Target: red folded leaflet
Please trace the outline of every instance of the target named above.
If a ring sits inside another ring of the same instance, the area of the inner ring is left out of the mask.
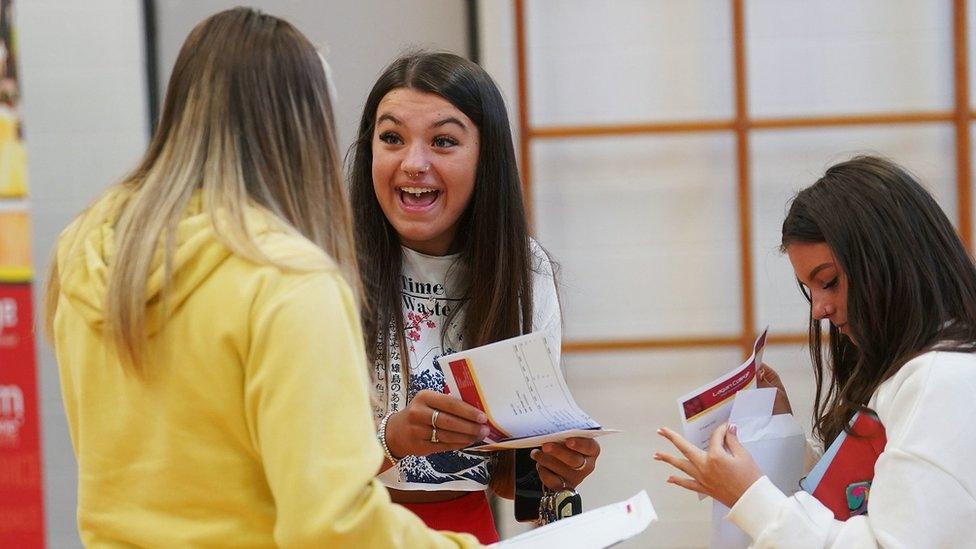
[[[834,441],[807,477],[801,481],[801,488],[812,495],[832,511],[837,520],[845,521],[851,517],[867,513],[868,499],[876,461],[885,448],[887,440],[884,427],[874,414],[858,412],[851,421],[850,433],[842,432]]]

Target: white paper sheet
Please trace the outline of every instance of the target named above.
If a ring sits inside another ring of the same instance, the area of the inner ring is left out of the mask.
[[[505,447],[533,447],[542,443],[527,445],[526,437],[549,437],[545,441],[563,440],[583,430],[588,438],[617,431],[604,429],[577,405],[558,366],[552,358],[544,333],[534,333],[441,357],[437,360],[445,374],[447,392],[482,410],[488,416],[490,432],[485,442],[496,445],[489,448],[475,446],[474,450],[483,450]],[[509,442],[514,445],[497,446]]]
[[[602,507],[572,517],[566,518],[489,546],[503,549],[532,548],[546,547],[552,549],[602,549],[642,533],[658,517],[645,490],[627,500]]]
[[[777,389],[772,387],[741,391],[737,392],[734,398],[728,422],[737,424],[746,422],[757,418],[762,419],[767,419],[771,417],[774,406]]]

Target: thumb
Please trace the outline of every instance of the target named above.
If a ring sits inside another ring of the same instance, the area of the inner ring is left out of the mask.
[[[763,388],[771,386],[772,384],[771,376],[768,367],[763,363],[759,368],[757,372],[757,387]]]
[[[748,453],[748,452],[738,439],[738,427],[734,424],[730,424],[725,434],[725,445],[733,456],[738,456],[744,453]]]

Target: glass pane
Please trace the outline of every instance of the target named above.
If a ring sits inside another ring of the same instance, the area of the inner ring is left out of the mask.
[[[815,2],[796,0],[751,0],[747,3],[747,54],[750,112],[753,117],[920,110],[949,110],[953,103],[951,2],[917,2],[913,0],[823,0]]]
[[[527,3],[527,55],[532,123],[536,125],[629,123],[666,119],[729,118],[733,111],[731,28],[730,10],[725,2],[674,2],[670,0],[620,0],[612,2],[593,2],[585,0],[536,0]]]
[[[561,266],[561,290],[566,338],[611,338],[701,335],[737,335],[740,325],[739,254],[734,166],[734,140],[730,134],[715,134],[535,142],[534,189],[537,235]]]

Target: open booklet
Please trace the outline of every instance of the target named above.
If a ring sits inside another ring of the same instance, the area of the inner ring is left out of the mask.
[[[630,498],[630,499],[601,507],[581,514],[566,518],[489,546],[501,549],[511,549],[525,547],[547,547],[563,549],[600,549],[611,546],[637,535],[644,531],[658,517],[645,490]]]
[[[757,387],[757,372],[762,363],[762,358],[768,331],[768,326],[755,340],[751,356],[735,369],[681,397],[677,401],[681,417],[684,435],[690,442],[703,449],[707,448],[709,437],[718,426],[728,421],[737,392],[746,389],[753,389]]]
[[[571,394],[560,369],[553,359],[543,333],[533,333],[444,356],[438,359],[446,378],[446,392],[483,411],[488,416],[489,434],[485,441],[469,447],[469,451],[492,451],[502,449],[537,447],[546,442],[557,442],[573,437],[593,438],[620,431],[604,428],[587,415],[576,403]]]

